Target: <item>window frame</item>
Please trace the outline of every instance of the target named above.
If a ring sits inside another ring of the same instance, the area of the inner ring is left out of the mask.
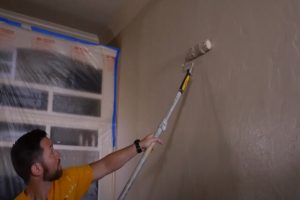
[[[35,89],[46,91],[48,94],[48,101],[47,110],[38,110],[23,108],[4,106],[0,105],[0,121],[11,123],[21,123],[26,124],[41,125],[46,127],[47,136],[51,138],[50,131],[52,126],[57,127],[94,130],[98,130],[98,139],[96,147],[55,144],[54,147],[58,150],[83,151],[88,151],[97,152],[99,155],[99,159],[112,152],[112,136],[107,134],[107,130],[111,130],[111,115],[108,116],[108,110],[104,111],[103,107],[108,103],[103,96],[104,91],[100,94],[81,91],[77,91],[73,89],[62,88],[34,83],[30,83],[14,79],[15,75],[17,54],[17,48],[13,52],[13,57],[11,73],[6,76],[0,76],[0,84],[4,84],[24,87],[24,86]],[[100,113],[100,117],[74,114],[62,113],[53,111],[53,100],[54,94],[60,94],[95,99],[99,100],[101,105]],[[114,175],[112,174],[103,180],[98,180],[98,199],[102,199],[101,196],[113,196]],[[14,141],[0,141],[0,147],[10,147],[13,145]],[[102,87],[105,80],[104,76],[105,74],[105,69],[102,70]]]

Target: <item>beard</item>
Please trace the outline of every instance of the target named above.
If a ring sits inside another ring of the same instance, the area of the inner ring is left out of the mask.
[[[62,176],[63,172],[63,171],[60,164],[60,160],[59,160],[56,170],[54,172],[50,172],[50,171],[46,164],[44,163],[42,163],[44,170],[44,172],[43,177],[44,181],[54,181],[58,179]]]

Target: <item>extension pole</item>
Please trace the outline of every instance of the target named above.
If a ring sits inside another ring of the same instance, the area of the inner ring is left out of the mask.
[[[167,114],[160,124],[154,136],[158,137],[166,130],[168,121],[180,98],[186,89],[191,78],[192,67],[188,69],[184,79],[182,82],[180,87],[176,95],[172,105]],[[155,144],[156,143],[152,143],[147,149],[140,160],[135,170],[131,176],[123,190],[118,198],[118,200],[124,200],[126,196],[134,181],[135,180],[144,164],[153,148]]]
[[[208,52],[212,47],[210,40],[206,40],[205,42],[198,44],[197,43],[194,47],[190,48],[186,56],[185,61],[184,67],[188,64],[190,64],[190,68],[188,69],[184,79],[182,82],[180,87],[176,95],[172,105],[167,114],[160,124],[154,136],[158,137],[166,130],[167,126],[168,119],[169,119],[173,111],[181,96],[185,91],[191,78],[192,69],[193,65],[192,61],[200,56],[201,56]],[[134,181],[138,175],[145,162],[153,148],[155,144],[156,143],[152,143],[147,149],[140,160],[135,170],[128,181],[117,200],[124,200],[126,196]]]

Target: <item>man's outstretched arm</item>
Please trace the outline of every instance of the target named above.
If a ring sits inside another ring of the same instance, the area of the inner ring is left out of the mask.
[[[94,162],[90,164],[93,170],[93,181],[96,180],[100,179],[106,175],[111,173],[119,169],[120,168],[128,161],[136,155],[137,155],[137,151],[135,145],[133,144],[114,152],[106,156],[100,160]],[[139,142],[140,146],[144,152],[152,143],[157,143],[162,144],[162,141],[158,138],[157,138],[152,135],[148,135]]]

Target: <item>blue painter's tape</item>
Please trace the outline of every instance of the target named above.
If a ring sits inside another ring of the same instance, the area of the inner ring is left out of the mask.
[[[12,26],[19,27],[21,27],[21,23],[8,19],[0,16],[0,21]]]
[[[113,108],[112,125],[112,142],[113,148],[116,148],[117,140],[117,89],[118,71],[118,67],[120,51],[119,49],[115,49],[117,50],[115,63],[114,68],[114,93]]]

